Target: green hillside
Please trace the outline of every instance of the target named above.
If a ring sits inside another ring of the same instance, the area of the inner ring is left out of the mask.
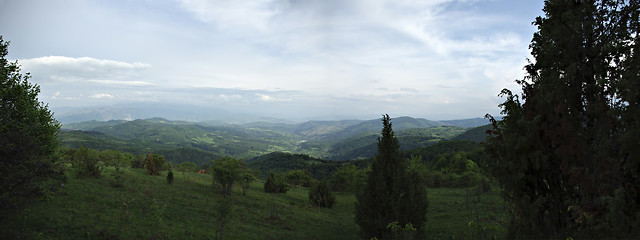
[[[487,135],[486,131],[491,129],[493,127],[489,124],[481,126],[473,128],[472,128],[461,134],[453,138],[452,140],[470,141],[477,142],[484,142],[486,139],[488,135]]]
[[[372,157],[376,151],[376,140],[379,133],[379,120],[362,121],[356,120],[334,121],[311,121],[299,124],[275,123],[260,122],[240,125],[213,126],[181,121],[171,121],[159,118],[142,120],[97,122],[93,121],[65,125],[68,127],[80,129],[85,131],[65,131],[59,135],[64,146],[76,148],[80,146],[90,147],[99,150],[114,149],[135,154],[154,152],[166,155],[170,162],[177,163],[188,161],[198,163],[222,156],[229,156],[245,159],[249,159],[274,152],[286,152],[306,154],[316,158],[336,160],[364,159]],[[403,150],[427,146],[439,141],[451,138],[463,132],[463,128],[448,126],[432,127],[441,123],[406,117],[400,117],[393,122]]]
[[[216,207],[223,198],[218,185],[212,185],[211,175],[204,174],[175,172],[175,183],[169,186],[164,176],[147,176],[143,169],[124,169],[122,188],[113,186],[114,168],[105,168],[102,178],[76,178],[70,175],[63,188],[46,201],[34,203],[25,210],[24,215],[16,214],[0,220],[0,233],[8,239],[213,239],[217,222]],[[335,192],[337,203],[333,208],[321,208],[310,205],[308,201],[309,189],[303,187],[293,188],[284,194],[264,193],[262,180],[250,184],[246,197],[242,195],[241,189],[235,187],[230,198],[232,203],[231,218],[227,228],[224,232],[223,239],[358,239],[358,226],[353,222],[355,198],[352,193]],[[503,204],[497,189],[484,193],[474,193],[472,188],[428,188],[429,210],[427,214],[426,236],[430,239],[467,239],[471,237],[504,238],[505,230],[494,219],[504,219],[504,211],[499,207]],[[469,224],[479,219],[481,224]]]

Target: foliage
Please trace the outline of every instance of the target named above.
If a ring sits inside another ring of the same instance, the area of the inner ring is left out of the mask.
[[[92,149],[86,148],[81,146],[80,148],[76,150],[73,156],[72,166],[77,177],[99,177],[101,174],[101,167],[99,161],[98,152]]]
[[[171,185],[173,183],[174,179],[174,176],[171,165],[169,162],[167,169],[168,169],[167,178],[167,183]]]
[[[132,160],[131,163],[131,167],[134,168],[145,168],[145,165],[146,159],[145,155],[135,155]]]
[[[488,184],[489,180],[482,170],[475,161],[471,160],[469,156],[473,154],[472,152],[452,152],[438,155],[433,161],[426,165],[426,170],[421,170],[421,174],[427,186],[440,187],[467,187],[479,184]]]
[[[37,95],[41,92],[39,86],[32,84],[28,81],[30,77],[28,73],[24,75],[20,73],[20,67],[17,62],[11,62],[7,60],[9,42],[5,42],[0,35],[0,155],[2,159],[0,163],[0,211],[5,212],[22,209],[27,203],[40,198],[55,190],[64,179],[64,168],[60,165],[57,157],[58,147],[57,135],[61,125],[53,118],[53,114],[44,103],[38,101]]]
[[[309,172],[305,170],[299,169],[294,169],[287,171],[285,174],[285,180],[286,182],[294,187],[302,186],[303,187],[310,187],[313,179]]]
[[[265,181],[264,187],[264,191],[270,193],[285,193],[290,189],[290,185],[284,180],[284,176],[281,174],[270,172],[266,182]]]
[[[231,192],[234,182],[239,181],[244,177],[243,173],[246,169],[246,168],[243,162],[237,159],[229,157],[223,157],[223,158],[212,161],[212,173],[214,181],[218,183],[222,186],[222,194],[226,196],[230,196]]]
[[[158,168],[156,166],[154,159],[154,155],[150,153],[148,153],[146,158],[145,160],[144,167],[147,171],[147,174],[150,175],[160,175]]]
[[[501,105],[504,118],[500,121],[493,120],[492,138],[487,141],[485,147],[491,157],[486,167],[504,188],[506,200],[513,204],[513,215],[509,228],[509,238],[632,238],[638,235],[640,220],[640,158],[638,154],[639,144],[640,97],[638,48],[639,38],[639,1],[545,1],[545,17],[538,17],[534,23],[538,28],[529,47],[536,61],[526,65],[527,74],[525,78],[516,82],[523,88],[520,96],[506,89],[500,93],[507,98]]]
[[[112,175],[114,179],[113,183],[112,183],[114,187],[122,187],[123,185],[124,171],[123,167],[118,166],[120,165],[115,165],[114,167],[115,171],[112,174]]]
[[[384,114],[382,120],[383,124],[382,135],[378,140],[378,152],[371,166],[371,170],[368,174],[366,185],[357,195],[357,200],[355,214],[355,221],[360,227],[362,236],[366,238],[374,237],[379,238],[387,238],[390,234],[390,230],[386,228],[388,224],[396,221],[401,225],[412,224],[419,230],[423,228],[423,224],[426,220],[425,216],[427,207],[426,193],[423,185],[416,181],[417,175],[412,172],[408,172],[406,162],[400,153],[398,140],[395,136],[389,116]]]
[[[316,206],[330,208],[334,206],[336,202],[335,196],[331,193],[328,182],[325,180],[321,180],[312,186],[309,193],[309,202]]]
[[[350,163],[346,164],[334,171],[330,178],[330,182],[331,188],[335,191],[345,192],[347,191],[355,193],[363,186],[366,179],[366,169],[357,169],[356,165]]]
[[[337,168],[343,164],[339,162],[319,159],[305,154],[295,154],[280,152],[273,152],[268,154],[247,160],[247,167],[258,170],[260,173],[260,177],[266,178],[269,172],[285,172],[291,169],[298,169],[307,171],[316,179],[326,178]],[[362,165],[366,165],[365,161],[359,160],[354,163]]]
[[[131,160],[134,156],[129,153],[121,153],[120,151],[116,150],[105,150],[101,152],[100,152],[98,156],[100,160],[101,161],[107,166],[124,166],[129,165]]]
[[[195,172],[197,168],[197,166],[196,164],[192,162],[187,161],[180,163],[177,167],[177,169],[182,172]]]
[[[388,228],[391,232],[391,238],[389,239],[415,239],[414,235],[416,235],[417,228],[416,230],[411,223],[407,223],[404,227],[399,225],[400,224],[396,221],[391,223],[390,222],[387,226],[387,230]]]
[[[256,180],[255,173],[256,172],[251,169],[246,168],[241,174],[239,181],[241,188],[242,188],[243,196],[246,196],[247,191],[250,186],[252,182]]]

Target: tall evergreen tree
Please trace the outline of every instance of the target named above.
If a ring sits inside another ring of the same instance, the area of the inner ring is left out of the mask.
[[[527,77],[516,82],[522,86],[522,95],[516,95],[506,89],[500,94],[508,98],[501,106],[505,115],[502,121],[496,122],[485,147],[492,158],[487,167],[504,187],[506,200],[514,204],[514,215],[509,230],[510,238],[524,237],[545,238],[632,236],[631,230],[614,230],[613,226],[619,225],[619,220],[605,221],[613,211],[611,198],[616,198],[615,193],[630,181],[638,181],[637,171],[625,179],[622,173],[633,168],[628,162],[638,163],[638,157],[632,158],[620,146],[620,137],[633,128],[623,126],[626,122],[634,126],[635,116],[625,119],[630,108],[638,103],[637,92],[638,73],[637,65],[628,62],[637,61],[638,23],[638,1],[574,0],[545,1],[545,17],[538,17],[534,23],[538,28],[530,46],[535,61],[526,66]],[[629,223],[637,222],[637,207],[625,215]],[[628,198],[626,202],[636,207],[639,200]],[[624,87],[623,83],[633,85],[633,95]],[[638,134],[633,137],[637,146]]]
[[[390,231],[387,227],[390,223],[397,222],[402,226],[410,223],[420,230],[424,224],[427,205],[426,200],[426,193],[424,187],[420,186],[419,181],[412,181],[408,175],[406,161],[400,154],[398,140],[393,132],[391,120],[388,115],[384,115],[382,119],[383,125],[382,136],[378,138],[378,153],[375,157],[364,188],[357,195],[357,200],[355,210],[355,222],[360,226],[362,236],[366,238],[374,237],[384,238],[389,236]]]

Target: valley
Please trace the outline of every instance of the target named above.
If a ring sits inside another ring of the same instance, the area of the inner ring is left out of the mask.
[[[223,156],[228,156],[247,160],[274,152],[305,154],[315,158],[336,161],[345,161],[372,158],[376,152],[376,140],[379,135],[379,120],[310,121],[296,124],[288,123],[258,122],[242,124],[211,124],[203,122],[172,121],[160,118],[128,121],[122,120],[100,121],[92,121],[64,124],[59,139],[64,146],[75,148],[83,146],[99,150],[113,149],[134,154],[142,154],[151,152],[164,154],[171,163],[178,164],[185,161],[192,161],[199,165],[206,163],[212,159]],[[453,139],[464,135],[469,129],[448,123],[408,117],[395,118],[393,125],[401,145],[401,150],[409,150],[428,146],[441,141]],[[470,122],[483,122],[476,120],[457,121],[468,127]],[[477,139],[456,139],[477,141]]]

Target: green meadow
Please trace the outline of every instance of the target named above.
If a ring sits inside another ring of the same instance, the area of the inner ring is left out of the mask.
[[[174,172],[176,181],[169,186],[165,176],[150,176],[142,169],[125,168],[122,175],[122,186],[116,187],[115,172],[114,168],[104,168],[100,178],[77,178],[70,175],[62,188],[46,201],[37,202],[27,207],[23,214],[16,214],[0,223],[1,232],[15,237],[23,236],[29,239],[215,239],[218,221],[216,207],[222,198],[221,187],[213,184],[211,176],[206,174]],[[235,187],[230,198],[232,202],[231,220],[224,229],[222,239],[358,239],[358,226],[353,222],[355,197],[352,193],[334,192],[338,203],[332,208],[319,208],[308,203],[309,188],[291,188],[287,193],[276,194],[263,192],[263,181],[258,180],[252,183],[244,197],[240,188]],[[485,239],[504,238],[505,228],[500,225],[504,220],[503,202],[497,189],[480,194],[473,188],[429,188],[428,193],[429,205],[426,231],[428,239]]]

